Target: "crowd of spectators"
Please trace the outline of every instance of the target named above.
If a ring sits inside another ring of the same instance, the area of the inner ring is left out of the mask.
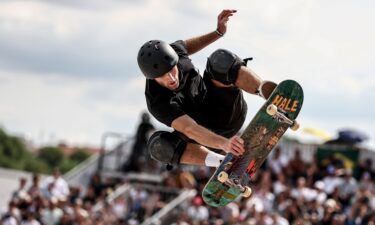
[[[355,171],[344,167],[344,161],[331,156],[327,165],[322,165],[315,160],[309,163],[301,159],[300,151],[296,150],[293,158],[288,159],[281,154],[280,147],[272,155],[253,179],[253,195],[249,199],[242,198],[221,208],[215,208],[206,206],[198,194],[184,209],[179,222],[174,223],[178,225],[193,224],[199,225],[214,224],[274,225],[353,225],[375,225],[375,174],[372,168],[372,161],[368,159],[360,163]],[[191,173],[196,178],[195,186],[200,194],[211,172],[206,172],[203,177],[201,169]]]
[[[27,180],[21,177],[19,188],[12,194],[8,209],[2,216],[1,223],[5,225],[23,225],[102,224],[137,225],[163,207],[176,195],[170,194],[164,194],[166,189],[180,190],[185,189],[197,189],[197,195],[173,210],[176,215],[174,225],[230,225],[244,224],[249,225],[292,225],[296,224],[317,225],[375,225],[375,175],[371,160],[362,161],[355,172],[350,169],[344,168],[344,163],[339,159],[331,157],[326,165],[322,166],[316,160],[308,163],[302,160],[299,151],[295,151],[295,155],[290,159],[285,158],[278,147],[257,173],[252,182],[253,195],[248,199],[242,198],[221,208],[210,207],[205,204],[200,194],[214,169],[205,167],[181,166],[169,171],[165,170],[162,165],[154,164],[153,172],[163,177],[163,183],[159,185],[159,189],[146,188],[141,185],[134,185],[126,196],[121,196],[112,201],[106,201],[106,197],[122,182],[114,179],[104,179],[96,174],[92,176],[89,186],[83,192],[81,187],[69,187],[57,170],[52,175],[41,180],[37,174],[33,176],[31,185],[27,185]],[[95,205],[100,202],[104,205],[95,209]]]
[[[97,180],[98,176],[94,175],[86,192],[83,194],[80,187],[69,187],[67,183],[63,178],[58,170],[55,170],[52,175],[42,179],[37,173],[32,176],[32,184],[27,186],[27,177],[20,178],[19,187],[15,190],[10,198],[7,211],[3,213],[1,220],[1,224],[6,225],[49,225],[92,224],[108,224],[103,222],[104,219],[109,220],[99,215],[101,211],[93,213],[92,208],[95,203],[106,197],[106,191],[110,190],[114,187],[112,183],[105,183]],[[119,217],[115,216],[114,223],[110,224],[126,224],[125,222],[120,223]],[[104,211],[110,208],[103,208]],[[108,216],[111,214],[103,213]]]

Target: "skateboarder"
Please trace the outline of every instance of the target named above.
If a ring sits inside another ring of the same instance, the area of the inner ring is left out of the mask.
[[[140,68],[146,78],[145,93],[148,109],[156,119],[175,130],[174,132],[158,131],[153,134],[148,142],[148,150],[153,158],[168,165],[179,164],[204,165],[212,167],[217,167],[225,156],[215,153],[219,150],[239,156],[244,152],[243,140],[237,134],[244,122],[247,110],[247,106],[242,94],[242,90],[252,94],[258,94],[263,97],[268,98],[266,91],[259,91],[262,81],[255,73],[246,66],[246,61],[226,49],[218,49],[209,56],[203,78],[191,62],[189,55],[194,54],[225,35],[229,18],[235,14],[237,10],[224,10],[218,15],[217,26],[215,31],[183,41],[179,40],[171,44],[158,40],[152,40],[145,43],[139,50],[137,60]]]

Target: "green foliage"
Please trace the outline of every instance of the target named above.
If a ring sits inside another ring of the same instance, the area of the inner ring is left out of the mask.
[[[38,154],[38,158],[45,162],[50,168],[58,167],[63,160],[64,159],[64,155],[61,149],[56,147],[45,147],[40,149]]]
[[[15,169],[20,170],[25,170],[30,172],[41,173],[50,173],[54,170],[52,169],[59,168],[63,174],[68,171],[89,157],[90,155],[82,149],[78,149],[72,154],[68,157],[64,156],[62,149],[55,147],[45,147],[38,150],[36,155],[32,154],[27,148],[23,140],[17,137],[9,136],[4,130],[0,128],[0,167]]]
[[[37,173],[48,173],[50,172],[52,168],[49,167],[45,162],[40,160],[35,157],[31,157],[33,158],[30,158],[26,161],[25,161],[23,169],[30,172]]]
[[[82,162],[88,158],[89,156],[90,158],[90,154],[89,154],[85,151],[82,149],[76,149],[76,151],[70,155],[69,159],[78,163],[81,162]]]
[[[67,159],[63,161],[59,167],[59,168],[61,172],[61,173],[65,173],[72,169],[79,164],[77,162],[72,160]]]
[[[5,131],[0,128],[0,166],[2,167],[9,168],[22,169],[23,162],[28,158],[31,157],[31,153],[27,150],[25,145],[24,143],[20,138],[9,136],[5,133]]]

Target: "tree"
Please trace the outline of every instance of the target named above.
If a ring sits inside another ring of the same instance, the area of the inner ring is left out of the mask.
[[[64,155],[61,149],[56,147],[45,147],[40,149],[38,154],[38,158],[42,160],[51,168],[53,168],[58,167],[63,160],[64,159]]]
[[[78,163],[82,162],[88,158],[89,156],[90,158],[90,154],[85,151],[82,149],[76,149],[76,151],[70,155],[69,159]]]
[[[13,136],[9,136],[4,130],[0,128],[0,166],[2,167],[18,169],[23,169],[24,162],[29,159],[32,155],[31,154],[27,149],[22,139]]]

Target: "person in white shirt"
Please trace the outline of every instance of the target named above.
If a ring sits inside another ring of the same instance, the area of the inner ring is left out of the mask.
[[[286,166],[288,162],[288,160],[285,156],[281,154],[281,150],[280,147],[276,147],[274,151],[273,152],[272,157],[269,158],[267,164],[270,169],[271,169],[272,173],[276,175],[281,173],[282,171]]]
[[[56,207],[57,201],[58,200],[54,197],[52,198],[51,198],[48,204],[48,208],[43,209],[41,212],[41,219],[44,223],[46,225],[57,225],[63,215],[63,211],[60,208]]]
[[[331,166],[330,165],[327,169],[328,175],[323,179],[324,185],[324,191],[328,194],[332,194],[334,190],[336,187],[341,185],[343,181],[343,179],[342,178],[335,175],[336,171],[335,167]]]
[[[45,189],[47,189],[53,182],[53,187],[51,191],[53,196],[60,200],[65,200],[68,196],[70,192],[69,187],[67,183],[62,177],[60,171],[57,169],[55,169],[52,175],[52,176],[47,177],[43,182],[42,188]]]
[[[306,179],[303,177],[299,177],[297,183],[297,188],[294,188],[291,192],[291,196],[296,199],[301,199],[306,201],[310,201],[316,197],[316,192],[313,190],[307,187],[306,186]]]
[[[26,218],[25,219],[21,221],[20,225],[41,225],[41,223],[37,220],[35,218],[35,214],[32,212],[27,212]]]
[[[317,194],[316,199],[316,200],[319,204],[323,204],[326,200],[327,199],[327,195],[324,191],[324,182],[323,182],[319,180],[314,183],[314,187]]]
[[[23,199],[28,198],[28,195],[29,196],[26,188],[27,180],[27,179],[23,177],[19,179],[19,185],[18,189],[13,192],[12,195],[12,200],[17,201]]]

